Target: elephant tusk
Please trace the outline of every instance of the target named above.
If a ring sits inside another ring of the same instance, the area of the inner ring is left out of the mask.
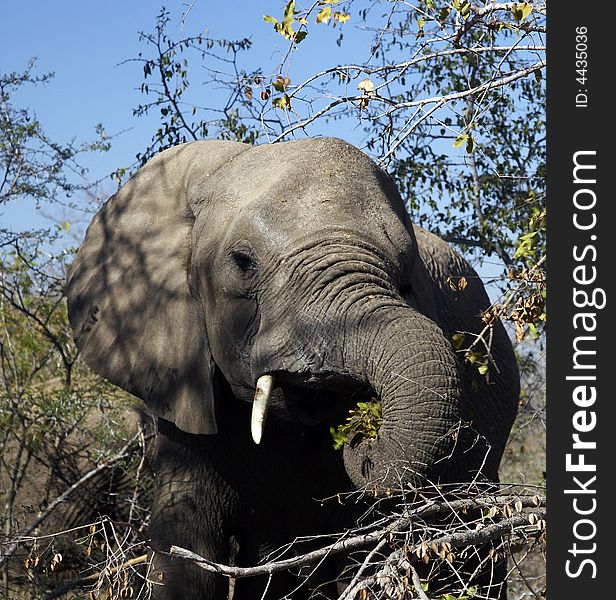
[[[274,384],[274,377],[271,375],[264,375],[258,378],[252,409],[251,426],[252,437],[256,445],[260,443],[268,407],[269,398]]]

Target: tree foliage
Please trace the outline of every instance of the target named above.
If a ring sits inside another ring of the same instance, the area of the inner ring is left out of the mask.
[[[14,99],[22,87],[48,84],[53,78],[53,73],[36,75],[36,63],[33,59],[23,72],[4,74],[0,73],[0,207],[10,202],[33,202],[38,209],[43,203],[66,203],[71,196],[87,187],[86,170],[78,164],[79,155],[88,152],[109,150],[109,141],[102,125],[96,125],[97,139],[77,145],[73,139],[63,143],[52,140],[46,133],[33,111],[15,104]],[[6,228],[0,228],[0,244],[15,239]]]
[[[140,509],[138,498],[142,490],[135,478],[140,445],[133,443],[123,451],[128,433],[138,425],[129,396],[91,373],[79,359],[72,337],[62,293],[67,266],[72,253],[59,242],[65,230],[63,224],[44,229],[0,230],[0,481],[1,598],[40,598],[43,591],[55,582],[63,570],[81,568],[101,560],[101,549],[86,554],[89,542],[100,539],[101,521],[107,514],[143,525],[148,514]],[[48,138],[32,111],[15,106],[14,100],[21,86],[48,83],[51,75],[35,76],[33,63],[21,74],[0,75],[0,143],[1,203],[33,203],[37,205],[62,206],[87,189],[86,171],[77,162],[80,153],[108,149],[102,127],[98,128],[100,140],[77,145],[73,140],[63,145]],[[120,490],[133,490],[131,505],[121,506],[113,495]]]

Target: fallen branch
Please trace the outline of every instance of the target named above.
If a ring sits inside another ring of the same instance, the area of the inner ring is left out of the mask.
[[[508,507],[518,501],[518,508],[533,507],[535,518],[530,522],[528,513],[519,513],[478,529],[446,534],[429,542],[441,545],[446,542],[452,547],[456,547],[485,544],[512,532],[517,528],[532,527],[537,531],[537,522],[545,520],[545,509],[537,507],[537,497],[495,496],[482,499],[473,499],[448,502],[441,501],[429,502],[418,509],[408,511],[405,516],[399,517],[387,526],[372,532],[341,539],[320,549],[290,558],[251,567],[241,567],[225,565],[211,561],[185,548],[171,545],[168,555],[192,562],[206,571],[237,579],[272,574],[291,569],[310,565],[332,555],[359,549],[392,538],[402,530],[407,530],[412,523],[419,519],[439,513],[463,511],[481,508]],[[409,554],[416,551],[427,543],[423,540],[409,549]],[[544,498],[539,498],[539,505],[546,503]]]

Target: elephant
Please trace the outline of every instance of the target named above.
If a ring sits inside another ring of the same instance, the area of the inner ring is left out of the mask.
[[[254,565],[270,552],[302,536],[323,534],[354,525],[354,510],[333,510],[323,498],[376,486],[418,486],[425,482],[498,481],[498,466],[518,407],[519,375],[510,340],[501,322],[493,323],[489,378],[478,373],[451,344],[455,332],[478,333],[486,326],[480,315],[491,303],[474,269],[441,238],[411,223],[394,181],[361,150],[337,138],[311,138],[254,146],[232,141],[200,140],[166,149],[148,162],[97,212],[67,276],[66,293],[74,339],[86,363],[103,377],[143,400],[158,422],[150,537],[153,549],[154,598],[227,599],[228,581],[164,552],[172,545],[184,547],[212,561],[227,564],[235,552],[236,565]],[[380,403],[382,418],[376,437],[356,435],[339,452],[333,448],[330,427],[344,422],[352,407],[373,397]],[[273,576],[272,581],[250,578],[237,580],[234,598],[304,597],[292,575]]]

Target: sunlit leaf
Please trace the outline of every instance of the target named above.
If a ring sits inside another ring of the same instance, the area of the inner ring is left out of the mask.
[[[461,147],[466,144],[469,138],[470,137],[466,134],[461,134],[463,135],[458,136],[453,143],[453,147],[456,148]]]
[[[357,88],[367,94],[373,93],[375,89],[375,85],[374,84],[369,78],[365,78],[358,84]]]
[[[316,18],[316,22],[319,23],[323,23],[327,24],[329,21],[331,17],[331,8],[330,6],[326,6],[317,13]]]

